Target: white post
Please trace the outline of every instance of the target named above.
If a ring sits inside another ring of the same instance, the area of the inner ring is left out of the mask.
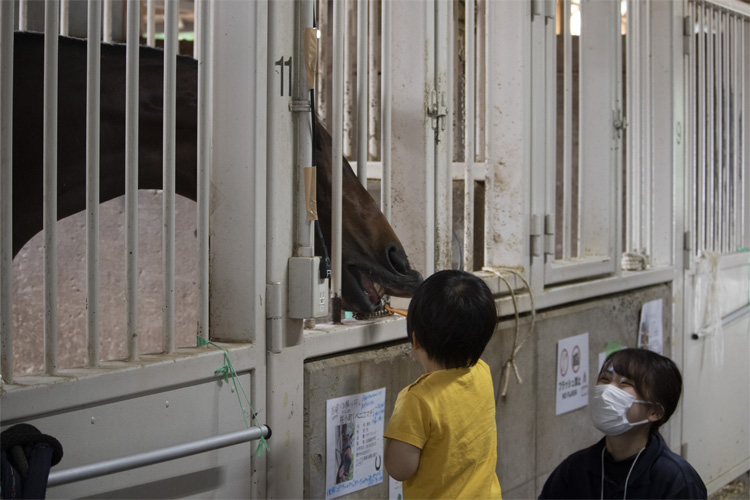
[[[139,0],[128,0],[127,5],[126,85],[126,131],[125,146],[126,190],[125,194],[126,208],[126,240],[127,311],[126,330],[128,350],[128,360],[133,361],[138,359],[137,311],[138,251],[137,229],[138,221],[138,127],[139,95],[138,87],[139,77]]]

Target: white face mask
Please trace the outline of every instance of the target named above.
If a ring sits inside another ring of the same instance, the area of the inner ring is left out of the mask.
[[[647,423],[648,419],[633,423],[629,422],[627,418],[627,413],[632,404],[637,403],[649,403],[646,401],[640,400],[636,400],[634,396],[619,388],[611,384],[595,385],[590,407],[590,413],[595,427],[606,435],[613,436],[621,434],[636,426]]]

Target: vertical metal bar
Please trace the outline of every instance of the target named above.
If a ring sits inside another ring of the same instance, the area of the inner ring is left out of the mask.
[[[696,70],[698,56],[697,49],[695,24],[698,20],[698,13],[696,3],[692,0],[688,5],[690,17],[689,50],[687,72],[688,76],[687,89],[687,125],[684,129],[685,135],[689,142],[687,151],[691,152],[689,156],[691,162],[690,171],[691,178],[688,185],[691,192],[689,199],[689,226],[691,230],[691,260],[698,248],[698,222],[697,209],[698,205],[697,188],[699,173],[698,146],[698,126],[697,117],[698,99],[696,79],[698,74]]]
[[[59,24],[60,35],[67,36],[69,35],[69,4],[70,0],[60,0],[60,26]]]
[[[103,42],[113,42],[112,27],[112,22],[113,12],[112,8],[113,4],[113,0],[103,0]]]
[[[382,25],[381,76],[382,80],[381,89],[381,160],[382,164],[381,183],[381,210],[387,219],[391,222],[391,174],[392,126],[391,122],[392,104],[392,52],[392,19],[392,7],[391,2],[386,1],[381,3],[382,13]]]
[[[354,129],[356,120],[355,115],[357,110],[356,97],[356,85],[353,62],[356,56],[356,0],[343,0],[344,22],[342,26],[343,36],[343,66],[344,70],[343,77],[343,123],[342,150],[344,156],[350,159],[356,157],[354,151],[354,143],[356,131]]]
[[[464,180],[464,235],[463,269],[469,272],[474,270],[473,254],[474,250],[474,186],[473,165],[475,158],[475,100],[475,43],[475,5],[474,0],[465,0],[465,76],[464,81],[465,85],[464,98],[465,115],[464,130],[465,138],[464,159],[465,163]]]
[[[706,248],[706,199],[705,195],[706,177],[706,106],[706,45],[707,29],[705,17],[705,4],[701,3],[697,8],[698,29],[697,72],[698,102],[697,119],[695,123],[697,132],[698,170],[696,195],[698,244],[695,248],[696,255]]]
[[[18,0],[19,9],[18,22],[18,28],[20,31],[24,31],[28,30],[28,4],[29,0]]]
[[[99,247],[98,242],[99,238],[100,162],[100,97],[101,11],[101,2],[97,0],[88,0],[87,55],[87,96],[86,141],[87,209],[86,221],[87,311],[87,366],[97,366],[99,362],[99,330],[98,326],[99,308]]]
[[[176,62],[178,39],[178,22],[179,0],[165,0],[165,37],[164,60],[163,175],[163,211],[162,215],[163,225],[162,241],[163,295],[163,348],[165,353],[172,353],[175,349],[174,330],[175,276],[175,175],[176,141],[175,131],[176,125]]]
[[[643,205],[639,211],[639,216],[642,234],[639,249],[649,255],[653,256],[652,238],[653,204],[653,184],[654,180],[653,171],[653,150],[651,142],[653,136],[650,115],[649,111],[652,105],[652,74],[650,61],[652,45],[651,40],[651,10],[649,4],[641,4],[642,15],[639,19],[640,25],[637,29],[642,35],[642,51],[638,75],[643,86],[641,106],[646,105],[639,110],[642,133],[642,161],[639,166],[639,172],[642,178],[642,194]]]
[[[740,136],[739,145],[740,154],[739,163],[742,169],[740,200],[738,208],[740,216],[739,226],[740,224],[739,242],[743,245],[748,245],[748,241],[750,228],[748,223],[750,207],[750,170],[748,166],[750,162],[750,128],[747,121],[748,111],[748,101],[747,92],[743,91],[738,95],[738,108],[743,116],[742,127],[742,136]],[[739,69],[740,74],[739,89],[747,89],[750,84],[748,77],[750,73],[750,64],[748,50],[750,43],[750,19],[745,18],[740,22],[739,39],[740,50],[739,57],[741,62]]]
[[[629,216],[627,220],[628,228],[627,237],[628,250],[638,251],[640,246],[640,197],[639,193],[641,185],[639,173],[640,155],[640,142],[641,124],[639,120],[640,89],[638,76],[640,56],[640,32],[638,28],[639,2],[630,0],[628,4],[627,35],[627,79],[626,84],[627,92],[627,114],[630,125],[627,135],[628,149],[627,187]]]
[[[729,149],[730,157],[729,164],[730,172],[728,209],[729,233],[729,252],[735,252],[738,246],[737,235],[739,213],[736,211],[737,203],[737,194],[740,189],[738,171],[741,167],[738,161],[738,119],[739,109],[737,103],[738,94],[742,91],[737,85],[738,79],[738,34],[739,16],[731,15],[728,26],[731,31],[730,46],[730,55],[731,67],[729,84],[730,110],[729,123],[730,131]]]
[[[14,2],[0,2],[0,376],[5,383],[13,383],[13,326],[12,303],[13,296],[12,277],[12,258],[13,254],[12,243],[12,190],[13,96],[14,16]]]
[[[139,0],[127,0],[126,44],[126,117],[125,144],[126,192],[125,196],[126,214],[126,242],[127,312],[126,329],[129,361],[138,360],[137,309],[138,255],[138,240],[137,236],[138,220],[138,156],[139,66]]]
[[[44,319],[45,374],[54,375],[57,371],[57,278],[56,243],[57,201],[57,148],[58,54],[59,0],[48,0],[45,4],[44,69],[43,169],[44,173]]]
[[[376,160],[380,160],[380,112],[381,108],[380,91],[380,80],[375,77],[368,77],[369,85],[369,99],[368,156]],[[369,29],[369,40],[368,47],[370,75],[377,75],[380,71],[381,64],[380,53],[380,2],[374,0],[368,2],[370,12],[368,17]]]
[[[357,118],[357,175],[362,185],[366,188],[367,184],[368,138],[368,103],[369,99],[368,90],[369,81],[368,64],[368,0],[357,0],[357,103],[358,107]]]
[[[475,153],[478,161],[482,162],[486,161],[486,99],[486,38],[484,35],[486,32],[486,0],[476,0],[477,12],[476,30],[477,34],[476,39],[476,52],[475,101],[475,106],[476,112],[475,119],[476,123],[475,130]]]
[[[210,137],[209,133],[210,113],[209,103],[210,89],[210,39],[209,32],[211,11],[208,4],[208,0],[196,0],[200,5],[199,28],[200,38],[200,52],[198,58],[198,108],[197,125],[198,129],[197,146],[198,165],[197,186],[197,227],[198,249],[198,322],[197,335],[207,340],[210,338],[209,325],[209,206]]]
[[[563,151],[563,195],[562,260],[570,259],[572,251],[572,211],[573,207],[572,188],[573,167],[572,162],[572,145],[573,128],[572,109],[573,82],[572,78],[573,68],[571,22],[571,0],[564,0],[564,5],[562,17],[563,35]]]
[[[730,149],[731,145],[730,136],[731,132],[730,123],[730,77],[729,58],[730,48],[729,44],[730,34],[729,22],[730,18],[728,12],[724,11],[722,15],[721,31],[722,37],[722,85],[721,90],[723,114],[722,125],[722,159],[720,172],[721,178],[721,201],[720,205],[721,215],[721,236],[722,252],[725,253],[729,251],[730,224],[728,211],[730,200],[729,196],[731,167],[730,162]]]
[[[146,15],[146,40],[148,46],[155,47],[155,6],[156,0],[147,0]]]
[[[724,237],[723,211],[724,201],[723,193],[725,157],[725,126],[725,111],[724,102],[725,98],[724,79],[724,41],[725,37],[724,28],[725,11],[717,10],[716,15],[715,66],[714,74],[715,82],[716,116],[715,125],[716,129],[715,138],[715,149],[716,149],[714,174],[715,178],[715,201],[714,205],[715,227],[715,243],[717,251],[724,252],[724,247],[723,243]]]
[[[715,228],[714,224],[715,210],[715,169],[716,165],[715,158],[716,105],[715,86],[716,71],[715,66],[715,12],[712,6],[707,6],[707,24],[706,59],[707,63],[706,70],[706,157],[707,164],[706,173],[706,223],[707,249],[715,252]]]
[[[193,8],[193,58],[197,60],[199,59],[200,52],[201,48],[200,44],[201,40],[201,25],[203,13],[203,3],[200,1],[195,1]]]
[[[333,84],[332,107],[332,201],[332,277],[334,304],[334,322],[340,322],[341,318],[340,304],[342,284],[341,268],[342,248],[342,189],[343,173],[342,168],[343,98],[344,70],[343,66],[344,56],[343,52],[344,38],[344,19],[345,7],[344,0],[333,0],[333,60],[332,70]]]

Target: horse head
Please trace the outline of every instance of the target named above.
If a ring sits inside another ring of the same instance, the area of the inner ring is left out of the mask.
[[[371,313],[380,307],[382,295],[410,296],[423,279],[419,273],[411,269],[403,247],[375,201],[358,181],[344,158],[342,244],[342,296],[344,309],[360,313]],[[16,32],[14,42],[13,195],[13,256],[17,254],[26,242],[43,228],[43,174],[42,159],[43,127],[43,33]],[[86,209],[85,111],[86,107],[86,40],[60,36],[59,50],[58,179],[58,220]],[[125,44],[102,44],[100,203],[125,194]],[[162,152],[163,50],[141,46],[139,53],[139,189],[158,189],[162,188]],[[177,56],[177,135],[176,192],[195,201],[197,185],[197,62],[192,58]],[[317,186],[320,221],[326,243],[330,249],[331,185],[331,136],[320,126],[315,126],[314,161],[318,167]]]

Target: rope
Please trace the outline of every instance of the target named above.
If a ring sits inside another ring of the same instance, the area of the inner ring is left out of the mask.
[[[256,425],[260,428],[257,416],[242,386],[238,381],[238,377],[226,350],[220,346],[199,336],[197,338],[197,343],[198,347],[210,345],[220,350],[224,353],[224,358],[227,363],[214,371],[215,375],[223,376],[225,382],[229,383],[229,376],[231,376],[240,409],[241,409],[246,428],[250,427],[247,418],[245,409],[242,405],[239,393],[241,391],[249,408],[252,418]],[[264,436],[261,433],[259,443],[254,453],[255,456],[262,456],[265,450],[271,450]],[[237,390],[238,384],[240,391]]]
[[[535,323],[535,311],[534,298],[532,290],[526,279],[520,273],[513,269],[507,268],[499,268],[483,267],[482,270],[493,273],[505,283],[509,290],[514,308],[515,326],[513,347],[511,353],[503,367],[501,380],[502,390],[500,395],[505,398],[507,393],[510,376],[510,370],[512,369],[519,384],[523,383],[516,362],[516,356],[526,342],[533,334]],[[531,309],[531,319],[528,331],[524,337],[519,342],[520,324],[519,309],[514,289],[506,278],[500,271],[511,273],[520,279],[524,284],[529,294]]]

